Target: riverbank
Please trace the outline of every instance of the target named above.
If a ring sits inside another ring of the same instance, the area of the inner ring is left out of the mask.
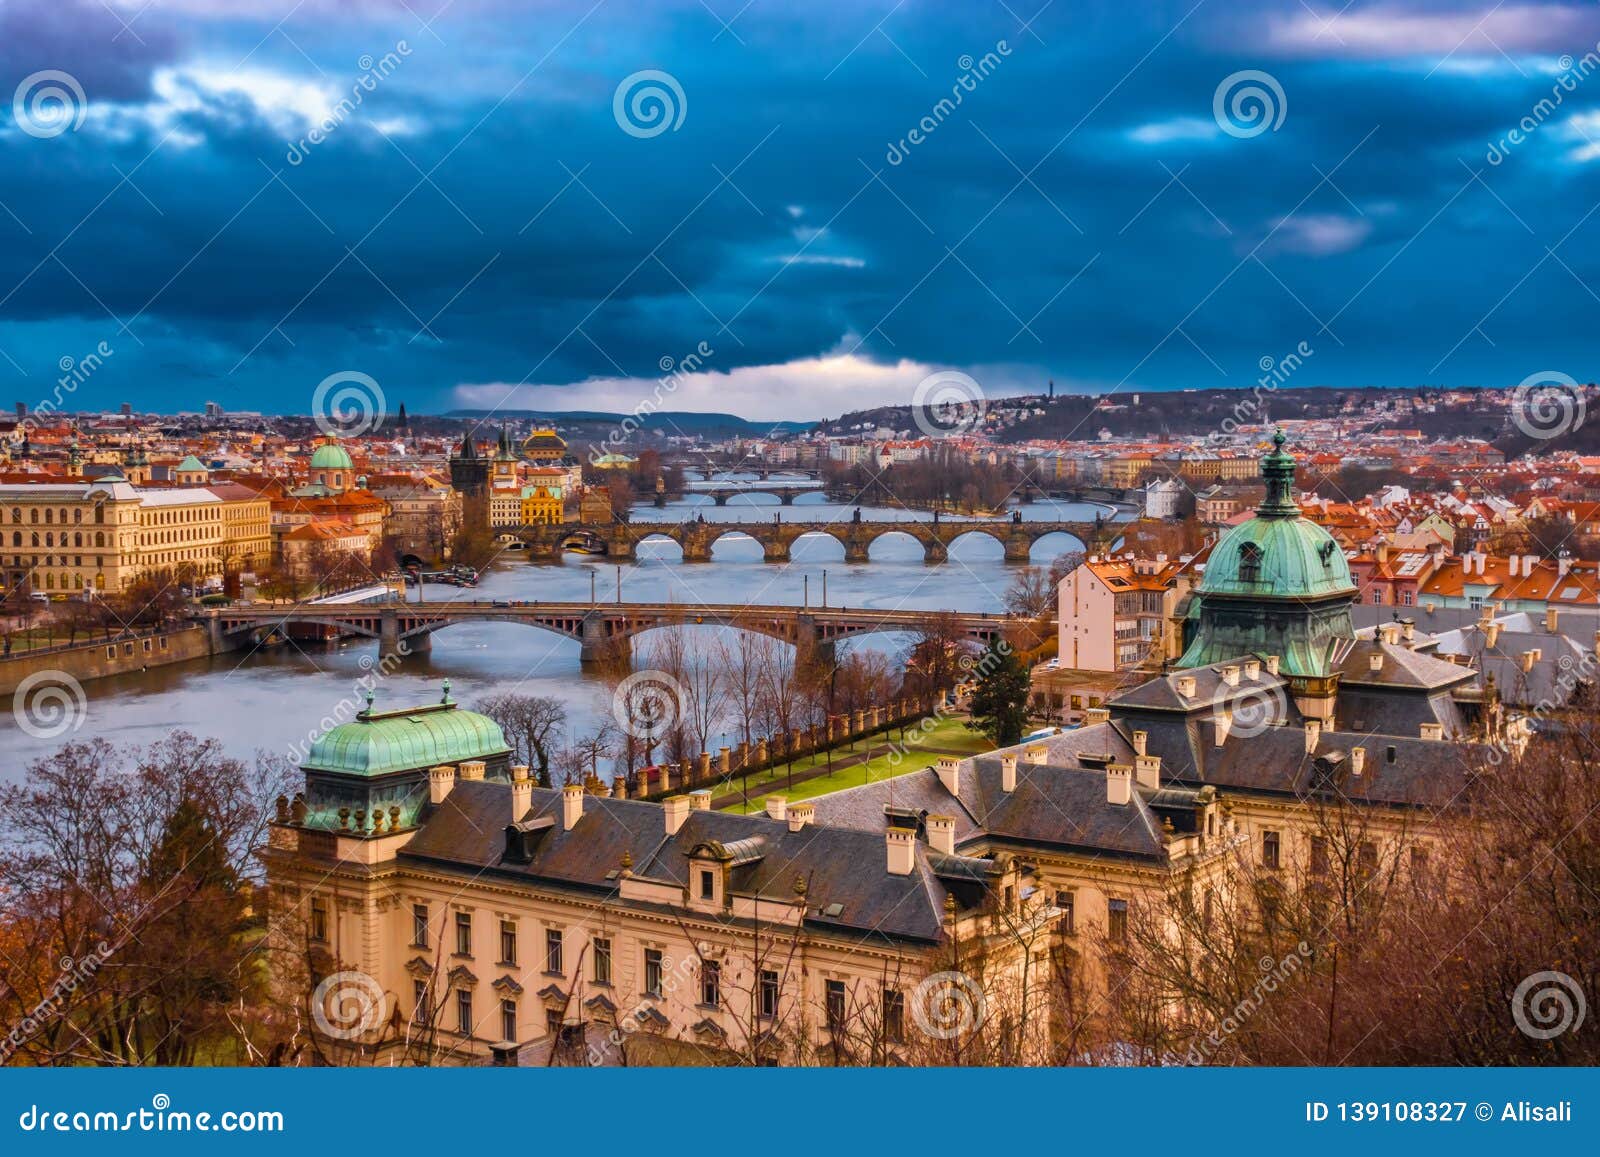
[[[0,695],[11,695],[31,677],[46,672],[64,675],[80,683],[106,677],[139,672],[208,657],[213,653],[209,633],[204,626],[188,626],[171,630],[122,635],[75,644],[33,649],[0,659]]]

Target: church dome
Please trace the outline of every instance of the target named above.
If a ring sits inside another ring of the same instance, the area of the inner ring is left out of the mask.
[[[1217,543],[1207,562],[1198,593],[1279,599],[1306,599],[1352,593],[1356,590],[1343,549],[1324,528],[1302,517],[1292,495],[1294,459],[1283,450],[1284,434],[1276,433],[1274,451],[1263,460],[1262,471],[1268,485],[1268,495],[1255,517],[1229,530]]]
[[[314,452],[310,461],[310,468],[314,470],[353,470],[353,462],[348,452],[337,441],[329,441],[319,446]]]

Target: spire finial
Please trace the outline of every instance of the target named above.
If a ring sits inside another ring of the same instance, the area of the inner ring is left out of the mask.
[[[447,676],[443,681],[442,690],[443,692],[441,702],[443,704],[449,704],[452,702],[450,692],[451,683]]]

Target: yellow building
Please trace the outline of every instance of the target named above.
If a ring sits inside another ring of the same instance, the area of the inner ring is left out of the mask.
[[[528,471],[530,483],[522,488],[521,515],[523,525],[558,525],[564,523],[565,490],[564,485],[565,473],[562,469],[536,468]]]
[[[556,465],[566,456],[568,447],[566,442],[552,429],[540,429],[532,432],[523,442],[521,448],[521,455],[524,460],[535,465]]]

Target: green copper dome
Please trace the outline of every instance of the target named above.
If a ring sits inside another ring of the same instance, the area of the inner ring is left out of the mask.
[[[208,468],[194,455],[190,454],[179,463],[177,471],[181,473],[206,472]]]
[[[327,442],[317,448],[311,457],[310,468],[314,470],[353,470],[353,462],[348,452],[336,442]]]
[[[302,765],[305,770],[332,772],[361,777],[372,777],[506,755],[509,749],[499,725],[486,716],[457,708],[447,697],[442,703],[381,713],[373,712],[370,705],[351,722],[336,725],[316,740]]]
[[[1195,630],[1177,666],[1198,667],[1251,655],[1277,655],[1284,675],[1314,677],[1328,676],[1341,644],[1354,637],[1349,607],[1357,592],[1342,548],[1325,529],[1303,518],[1293,496],[1294,459],[1284,451],[1285,436],[1280,430],[1274,436],[1274,450],[1261,461],[1267,494],[1254,518],[1228,531],[1211,551],[1190,617]]]

